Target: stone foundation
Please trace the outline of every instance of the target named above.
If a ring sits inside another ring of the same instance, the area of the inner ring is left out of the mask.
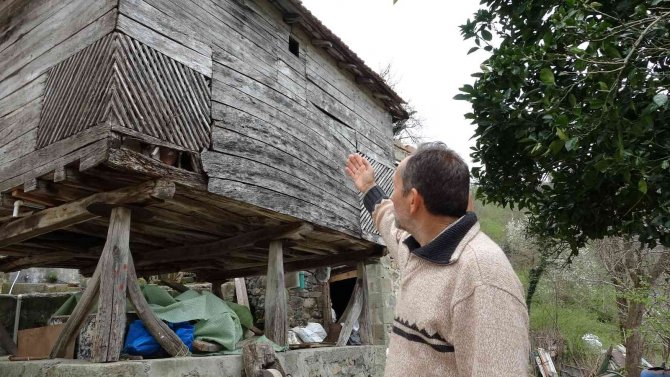
[[[0,362],[0,376],[7,377],[104,377],[124,376],[143,377],[243,377],[244,375],[241,356],[212,356],[210,357],[196,357],[130,361],[102,364],[97,364],[76,360],[47,360],[23,362],[12,362],[3,357]],[[277,354],[290,375],[294,377],[382,377],[385,361],[385,346],[351,346],[347,347],[295,350]]]

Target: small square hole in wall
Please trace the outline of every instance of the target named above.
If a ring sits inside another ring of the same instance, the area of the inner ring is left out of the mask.
[[[289,36],[289,51],[295,55],[295,56],[299,57],[299,48],[300,50],[299,42],[291,36]]]

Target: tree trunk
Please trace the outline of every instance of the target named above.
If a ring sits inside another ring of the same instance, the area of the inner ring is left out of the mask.
[[[626,337],[625,341],[626,351],[626,356],[625,367],[628,377],[639,377],[641,373],[641,367],[640,367],[643,349],[643,340],[642,335],[640,332],[645,306],[643,303],[634,303],[631,299],[628,314],[628,318],[626,322]]]
[[[526,303],[529,317],[530,314],[532,299],[536,290],[540,280],[546,268],[548,261],[546,257],[541,257],[540,264],[532,268],[531,268],[529,276],[529,283],[526,298]]]

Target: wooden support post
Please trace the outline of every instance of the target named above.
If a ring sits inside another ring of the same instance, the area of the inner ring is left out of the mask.
[[[338,322],[342,326],[336,346],[345,346],[349,338],[350,338],[355,320],[359,318],[362,306],[362,285],[360,279],[358,279],[355,285],[350,299],[346,308]]]
[[[245,307],[250,308],[247,291],[246,287],[245,278],[235,278],[234,283],[235,281],[236,300],[239,305],[247,306]]]
[[[85,290],[75,308],[69,317],[65,325],[51,351],[50,358],[61,358],[65,357],[67,346],[79,332],[83,324],[86,317],[91,310],[95,302],[99,289],[102,264],[98,263],[97,267],[88,282]]]
[[[322,300],[323,322],[323,326],[325,329],[329,329],[330,325],[334,323],[332,312],[332,302],[330,292],[330,284],[327,280],[326,282],[322,284]]]
[[[270,241],[268,268],[266,284],[265,305],[265,335],[271,340],[281,346],[287,345],[288,330],[287,309],[287,296],[285,288],[283,261],[283,241],[280,240]]]
[[[186,356],[190,354],[188,349],[176,334],[161,320],[151,310],[139,287],[129,244],[131,210],[138,212],[135,217],[143,213],[142,209],[125,206],[112,208],[107,240],[99,262],[83,294],[51,351],[50,358],[60,358],[64,357],[67,346],[78,333],[87,315],[91,310],[96,298],[100,294],[96,331],[94,338],[93,353],[94,361],[101,362],[119,360],[125,329],[126,293],[144,325],[161,346],[172,356]]]
[[[361,286],[361,310],[359,318],[359,331],[362,345],[369,345],[373,344],[372,325],[369,298],[369,294],[368,281],[366,272],[365,263],[361,261],[357,264],[358,280]]]
[[[101,267],[100,286],[96,324],[96,332],[94,338],[92,354],[94,362],[101,362],[118,361],[123,344],[126,321],[126,288],[128,267],[130,226],[131,214],[130,209],[122,207],[117,207],[112,209],[107,239],[100,260]]]
[[[135,271],[132,255],[129,255],[128,262],[128,281],[127,285],[128,289],[128,295],[138,315],[149,332],[167,353],[173,357],[186,356],[190,355],[189,349],[181,340],[163,321],[159,319],[151,309],[140,289]]]

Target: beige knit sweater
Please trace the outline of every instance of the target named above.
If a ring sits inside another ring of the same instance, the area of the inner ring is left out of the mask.
[[[389,200],[384,200],[375,207],[373,219],[391,254],[397,261],[401,271],[400,296],[396,309],[396,317],[390,342],[385,372],[386,377],[428,376],[455,377],[512,377],[527,376],[529,354],[528,317],[522,287],[509,262],[500,248],[481,231],[474,213],[469,213],[450,226],[426,246],[420,247],[409,234],[395,227],[393,203]]]

